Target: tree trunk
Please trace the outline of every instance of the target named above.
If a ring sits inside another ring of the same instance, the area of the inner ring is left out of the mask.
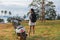
[[[46,0],[42,0],[42,10],[41,14],[42,12],[42,17],[41,21],[44,22],[45,20],[45,6],[44,8],[45,4],[44,6],[45,2],[44,1]]]

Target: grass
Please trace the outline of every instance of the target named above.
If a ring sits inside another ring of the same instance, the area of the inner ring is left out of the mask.
[[[35,29],[36,29],[35,32],[35,34],[33,36],[32,33],[30,37],[27,37],[27,40],[60,40],[60,20],[54,20],[50,21],[51,20],[47,21],[44,23],[40,22],[42,21],[37,21]],[[15,37],[17,37],[14,30],[13,25],[12,27],[11,23],[7,24],[9,23],[5,24],[0,24],[0,40],[19,40]],[[24,25],[26,29],[26,32],[28,32],[29,26],[28,27],[28,22],[27,21],[23,21],[22,23],[23,27]]]

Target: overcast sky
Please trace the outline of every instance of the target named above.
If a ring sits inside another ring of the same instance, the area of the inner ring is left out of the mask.
[[[17,5],[24,6],[28,6],[31,2],[33,0],[0,0],[0,5]]]
[[[26,14],[29,8],[28,9],[29,4],[33,1],[31,0],[0,0],[0,11],[3,10],[7,10],[12,12],[12,15],[18,15],[23,16],[21,15]],[[59,3],[60,5],[60,0],[50,0],[53,1],[56,6],[57,13],[59,13],[60,11],[60,7]],[[1,15],[1,14],[0,13],[0,15]]]
[[[12,12],[12,14],[17,15],[23,16],[22,15],[27,13],[29,4],[33,1],[31,0],[0,0],[0,10],[7,10]],[[0,14],[1,16],[1,11]]]

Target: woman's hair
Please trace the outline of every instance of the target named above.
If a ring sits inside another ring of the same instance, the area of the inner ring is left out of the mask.
[[[35,13],[33,8],[31,8],[31,10],[34,14]]]

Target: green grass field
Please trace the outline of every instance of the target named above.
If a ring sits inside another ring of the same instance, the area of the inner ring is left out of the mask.
[[[28,39],[26,40],[60,40],[60,20],[49,20],[51,21],[47,21],[44,23],[40,22],[42,21],[37,21],[35,29],[35,34],[33,36],[31,32],[31,36],[26,38]],[[0,24],[0,40],[19,40],[15,37],[17,37],[14,30],[13,26],[9,23],[10,24]],[[29,26],[28,27],[28,22],[24,21],[23,20],[22,25],[25,26],[26,30],[26,32],[28,32]]]

